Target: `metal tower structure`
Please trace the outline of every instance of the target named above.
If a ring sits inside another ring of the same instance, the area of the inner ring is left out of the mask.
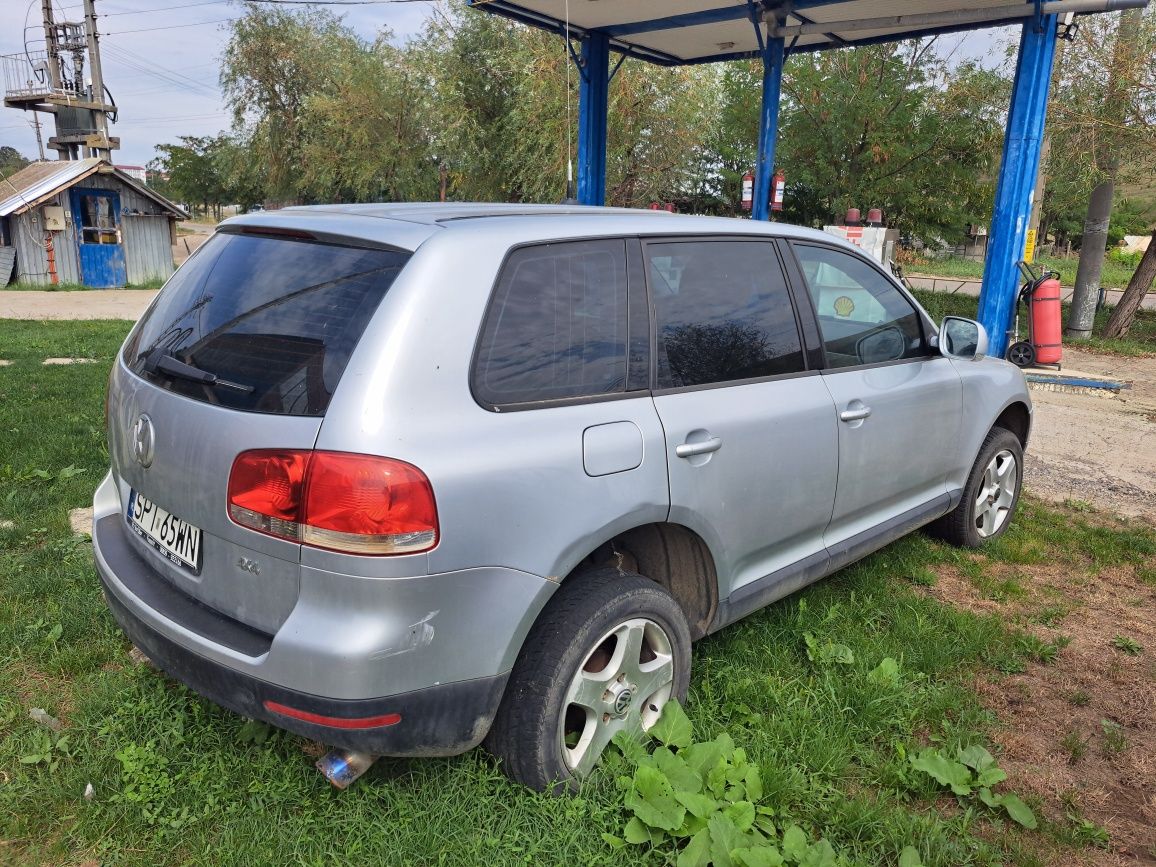
[[[96,22],[95,0],[84,0],[84,21],[55,21],[52,0],[42,0],[42,15],[46,46],[45,50],[1,57],[5,82],[4,103],[6,107],[52,114],[55,120],[55,135],[49,138],[47,146],[57,152],[60,160],[72,160],[93,157],[111,158],[111,152],[120,146],[119,138],[108,136],[109,119],[115,120],[116,106],[104,87]]]

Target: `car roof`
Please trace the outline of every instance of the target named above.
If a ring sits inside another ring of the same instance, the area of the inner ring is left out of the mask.
[[[624,235],[752,235],[820,240],[840,244],[840,240],[829,234],[798,226],[736,218],[673,214],[666,211],[574,205],[546,205],[495,203],[383,203],[298,206],[229,218],[221,225],[300,229],[331,238],[352,237],[416,250],[424,241],[443,232],[482,232],[507,236],[511,244],[532,240]]]

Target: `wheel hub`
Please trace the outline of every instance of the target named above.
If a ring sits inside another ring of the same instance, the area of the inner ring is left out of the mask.
[[[630,683],[617,681],[611,685],[606,694],[607,704],[611,706],[615,715],[619,717],[624,717],[628,714],[635,696],[635,688]]]

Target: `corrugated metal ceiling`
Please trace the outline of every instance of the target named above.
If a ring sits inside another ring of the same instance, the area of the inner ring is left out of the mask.
[[[472,6],[558,31],[566,19],[576,35],[589,29],[610,35],[615,49],[665,64],[694,63],[756,55],[767,30],[762,15],[767,6],[783,5],[793,10],[785,20],[786,25],[850,21],[893,16],[1005,8],[1012,0],[799,0],[786,4],[767,4],[745,0],[469,0]],[[817,50],[888,38],[905,38],[937,31],[924,25],[841,33],[837,31],[809,34],[788,40],[788,50]],[[951,29],[974,29],[1012,22],[1011,18],[990,23],[965,25]]]

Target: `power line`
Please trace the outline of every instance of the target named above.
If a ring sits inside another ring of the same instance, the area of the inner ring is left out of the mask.
[[[216,19],[208,21],[154,27],[115,31],[102,34],[104,36],[116,36],[135,33],[150,32],[199,26],[229,22],[239,20],[239,17],[229,17],[231,18]]]
[[[111,57],[130,69],[150,76],[172,86],[199,95],[218,96],[217,89],[205,83],[142,57],[132,55],[109,42],[106,46]]]
[[[138,10],[119,11],[104,13],[99,17],[110,17],[127,15],[146,14],[167,11],[187,9],[211,5],[220,5],[233,2],[233,0],[201,0],[201,2],[189,3],[148,9]]]
[[[241,0],[245,3],[261,3],[277,5],[309,5],[348,6],[371,5],[384,5],[402,3],[437,2],[437,0]]]

